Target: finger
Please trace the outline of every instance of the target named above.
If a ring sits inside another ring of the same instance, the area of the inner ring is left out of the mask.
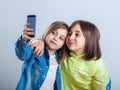
[[[29,25],[30,24],[24,24],[24,29],[26,29]]]
[[[26,40],[31,40],[32,38],[27,35],[23,35],[23,39]]]
[[[35,48],[34,47],[36,46],[33,46],[31,43],[30,46],[31,48]]]
[[[42,50],[39,54],[39,56],[42,56],[44,52],[44,50]]]
[[[25,28],[23,31],[23,33],[30,32],[34,32],[32,28]]]
[[[25,30],[27,28],[27,24],[25,24],[24,27]]]
[[[24,30],[27,31],[34,31],[33,28],[29,28],[27,27],[31,24],[25,24],[24,26]]]
[[[41,56],[43,53],[45,51],[39,48],[36,48],[36,52],[35,55],[37,56]]]
[[[34,53],[34,56],[39,56],[39,52],[37,51],[38,52]]]
[[[32,38],[26,35],[22,35],[23,42],[24,40],[25,42],[32,39]]]
[[[24,29],[23,31],[23,35],[28,35],[26,36],[34,35],[34,32],[28,29]],[[28,32],[28,30],[29,30],[29,31]]]
[[[23,35],[27,35],[27,31],[25,30],[23,30]]]
[[[36,47],[34,50],[34,56],[39,56],[37,55],[39,51],[38,51]]]
[[[44,51],[45,50],[39,50],[37,54],[39,56],[43,55]]]
[[[32,31],[28,32],[27,31],[27,35],[34,35],[34,32]]]
[[[41,56],[43,54],[43,50],[38,49],[40,48],[35,48],[34,53],[35,56]]]

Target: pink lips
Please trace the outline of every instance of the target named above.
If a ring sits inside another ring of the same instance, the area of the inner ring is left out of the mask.
[[[69,47],[70,46],[74,44],[74,42],[68,42]]]
[[[55,45],[58,45],[53,41],[51,40],[50,42]]]

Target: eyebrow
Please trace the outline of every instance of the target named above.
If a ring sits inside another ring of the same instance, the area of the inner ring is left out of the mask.
[[[79,30],[75,30],[74,32],[77,33],[75,32],[80,33],[82,32]],[[69,31],[72,32],[73,32],[73,31]]]
[[[61,35],[61,37],[65,38],[66,36],[65,35]]]
[[[82,33],[78,30],[74,32],[80,33]]]

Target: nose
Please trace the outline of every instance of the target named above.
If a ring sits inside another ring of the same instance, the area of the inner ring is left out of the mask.
[[[75,38],[74,34],[71,34],[68,38],[70,39],[68,40],[73,40]]]
[[[57,41],[58,37],[58,35],[56,35],[55,37],[54,35],[54,40]]]

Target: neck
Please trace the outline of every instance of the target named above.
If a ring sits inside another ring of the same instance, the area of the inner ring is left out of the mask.
[[[56,52],[54,51],[56,50],[48,49],[49,50],[49,54],[52,55]]]
[[[79,56],[83,54],[84,53],[79,51],[77,52],[78,51],[73,51],[75,54]]]

